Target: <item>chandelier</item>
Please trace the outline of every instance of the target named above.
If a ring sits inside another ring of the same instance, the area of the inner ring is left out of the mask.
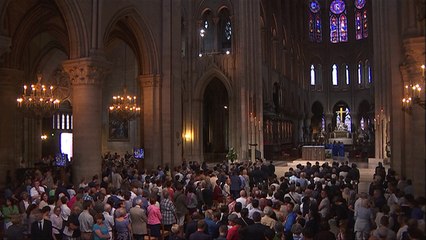
[[[54,87],[52,86],[47,87],[41,83],[42,78],[42,74],[37,74],[37,83],[31,85],[29,90],[27,85],[23,85],[23,94],[17,100],[18,107],[22,109],[26,113],[30,115],[36,116],[40,116],[44,117],[52,115],[59,107],[60,100],[54,96],[53,91]]]
[[[424,87],[425,79],[425,64],[421,65],[422,76],[422,80],[419,82],[413,82],[405,85],[404,92],[404,98],[402,99],[403,109],[405,111],[410,111],[413,104],[416,104],[425,109],[425,99],[421,99],[422,91],[422,87]]]
[[[127,63],[126,58],[126,53],[127,45],[124,45],[124,78],[123,76],[124,82],[123,92],[118,95],[114,96],[111,104],[109,108],[109,113],[114,117],[126,121],[135,119],[140,113],[140,108],[137,104],[137,97],[135,96],[128,95],[127,91],[126,82],[126,67]]]
[[[134,96],[127,95],[127,89],[125,86],[121,95],[113,96],[113,100],[111,106],[110,104],[109,110],[111,114],[119,119],[124,120],[132,120],[136,118],[139,114],[140,112],[140,108],[137,104],[137,98],[138,97]]]

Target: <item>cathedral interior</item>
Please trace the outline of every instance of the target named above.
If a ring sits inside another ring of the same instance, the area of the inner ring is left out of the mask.
[[[0,5],[0,105],[3,112],[0,116],[0,172],[2,176],[21,167],[30,168],[43,158],[65,154],[71,161],[76,180],[101,172],[102,154],[110,153],[142,152],[144,165],[148,169],[167,164],[173,166],[184,161],[223,161],[230,149],[234,149],[240,161],[254,156],[268,160],[300,159],[300,147],[306,145],[325,145],[343,141],[349,158],[376,158],[387,162],[400,174],[412,179],[417,193],[425,196],[425,180],[416,178],[425,174],[425,0],[137,0],[1,0]],[[134,114],[113,114],[119,103],[128,100]],[[0,185],[6,184],[3,176]]]

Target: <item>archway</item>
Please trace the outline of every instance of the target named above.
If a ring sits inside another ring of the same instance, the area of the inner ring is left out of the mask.
[[[229,146],[229,97],[225,86],[219,79],[215,78],[210,81],[205,90],[203,97],[202,123],[203,135],[203,152],[205,161],[220,161],[224,160]]]

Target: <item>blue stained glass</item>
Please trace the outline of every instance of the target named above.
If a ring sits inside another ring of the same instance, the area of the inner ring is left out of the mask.
[[[320,8],[320,6],[317,0],[311,0],[309,4],[309,9],[310,7],[311,12],[315,13],[319,12]]]
[[[330,18],[330,41],[333,43],[337,43],[338,41],[338,21],[335,15]]]
[[[366,0],[355,0],[355,4],[356,8],[361,9],[365,6],[366,2]]]
[[[356,14],[355,20],[356,34],[356,38],[357,40],[362,39],[362,25],[361,18],[362,20],[361,14],[362,13],[358,12]]]
[[[335,0],[331,3],[330,7],[330,11],[334,13],[335,14],[341,14],[344,10],[345,12],[345,5],[344,1],[340,0]]]
[[[341,15],[340,20],[340,41],[343,42],[347,42],[348,38],[347,40],[347,20],[345,15],[343,15],[345,14]]]

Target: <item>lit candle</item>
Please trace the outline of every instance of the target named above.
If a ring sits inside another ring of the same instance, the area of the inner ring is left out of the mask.
[[[28,86],[24,85],[24,95],[26,95],[27,87]]]

